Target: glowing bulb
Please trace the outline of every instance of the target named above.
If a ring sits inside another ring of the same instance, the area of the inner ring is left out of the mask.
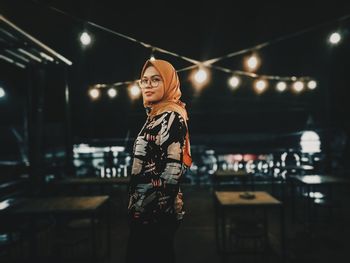
[[[107,92],[110,98],[113,98],[117,96],[117,90],[115,88],[111,88],[107,90],[109,91]]]
[[[234,89],[238,88],[238,87],[240,83],[240,78],[236,76],[232,76],[229,80],[228,82],[230,86]]]
[[[260,62],[257,56],[255,55],[253,55],[249,57],[246,61],[246,65],[248,68],[248,69],[252,71],[257,69],[258,66]]]
[[[307,87],[312,90],[316,88],[317,86],[317,82],[313,80],[312,80],[307,83]]]
[[[5,94],[5,90],[1,87],[0,88],[0,98],[4,97],[6,93]]]
[[[208,74],[207,76],[207,71],[204,69],[202,68],[200,69],[196,72],[194,76],[194,80],[198,83],[200,83],[200,84],[205,82],[207,80]]]
[[[293,85],[294,90],[297,92],[301,92],[304,88],[304,83],[300,81],[296,81]]]
[[[93,99],[97,99],[100,95],[100,91],[98,89],[94,88],[90,90],[89,93],[90,97]]]
[[[129,87],[129,93],[132,99],[136,99],[140,97],[141,93],[140,87],[138,85],[134,84],[133,85]]]
[[[153,54],[152,56],[151,54],[150,61],[155,61],[156,59]]]
[[[285,82],[281,81],[282,82],[278,82],[276,86],[276,89],[280,92],[282,92],[286,90],[287,86]]]
[[[85,46],[89,45],[91,43],[91,39],[90,35],[86,32],[83,32],[80,37],[80,39],[81,43]]]
[[[329,37],[329,42],[334,45],[338,44],[341,40],[341,35],[337,32],[332,33]]]
[[[256,80],[255,87],[256,91],[259,93],[265,92],[264,91],[267,87],[267,82],[264,80],[258,80],[257,82]]]

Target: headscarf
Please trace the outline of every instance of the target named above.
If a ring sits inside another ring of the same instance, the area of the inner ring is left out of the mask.
[[[168,61],[156,59],[157,60],[147,60],[142,69],[141,74],[141,78],[142,78],[146,69],[150,66],[155,67],[160,74],[162,78],[164,85],[164,94],[161,100],[155,104],[151,103],[147,103],[144,99],[143,104],[146,109],[150,110],[147,112],[148,116],[152,117],[167,111],[174,111],[180,114],[183,118],[185,122],[187,129],[184,148],[183,153],[183,163],[188,167],[190,167],[192,163],[191,153],[190,148],[189,131],[187,123],[188,117],[187,112],[185,108],[186,104],[180,100],[182,94],[180,88],[180,84],[177,72],[174,68]]]

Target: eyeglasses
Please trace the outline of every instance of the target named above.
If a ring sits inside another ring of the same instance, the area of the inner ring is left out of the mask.
[[[163,80],[161,78],[157,77],[151,77],[150,79],[146,79],[146,78],[140,80],[139,83],[140,87],[142,88],[146,88],[148,85],[150,81],[150,86],[154,88],[158,87],[159,83]]]

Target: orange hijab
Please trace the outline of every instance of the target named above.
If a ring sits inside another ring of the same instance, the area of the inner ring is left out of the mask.
[[[185,146],[183,152],[183,162],[187,167],[191,167],[192,161],[190,147],[189,133],[187,124],[188,116],[187,112],[185,108],[186,104],[180,100],[181,95],[180,84],[177,72],[172,65],[168,62],[164,60],[156,60],[147,60],[143,67],[141,74],[141,78],[142,78],[146,69],[150,66],[155,67],[160,74],[162,78],[164,85],[164,95],[161,101],[154,104],[145,102],[145,99],[143,102],[145,108],[151,108],[151,110],[147,115],[151,117],[162,113],[168,111],[174,111],[180,114],[184,118],[187,129],[186,137],[185,142]]]

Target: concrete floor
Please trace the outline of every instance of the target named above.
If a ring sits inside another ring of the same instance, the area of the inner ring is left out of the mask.
[[[302,221],[303,209],[302,203],[297,203],[296,210],[297,214],[296,221],[292,220],[292,208],[290,199],[286,199],[285,206],[286,262],[318,262],[342,262],[349,256],[350,246],[350,201],[350,195],[349,186],[343,185],[334,189],[333,198],[339,201],[333,212],[331,221],[323,221],[315,222],[311,231],[307,232]],[[222,262],[220,257],[216,251],[215,228],[215,218],[213,202],[213,190],[211,186],[205,186],[183,185],[183,189],[186,213],[185,218],[177,233],[175,246],[178,263],[205,263]],[[100,258],[98,262],[109,263],[125,262],[126,243],[128,236],[128,229],[126,219],[126,191],[122,186],[111,193],[112,215],[111,239],[112,243],[111,259]],[[247,255],[236,255],[227,257],[225,262],[282,262],[280,250],[278,211],[271,213],[269,217],[269,239],[271,246],[266,257]],[[87,241],[80,248],[67,247],[63,249],[64,259],[53,256],[55,262],[86,262],[90,259],[89,255],[90,249]],[[273,194],[276,198],[280,196],[277,191],[272,192],[271,187],[260,185],[254,190],[265,190]],[[99,247],[103,248],[105,240],[102,229],[99,231],[100,241]],[[76,236],[72,230],[68,239],[70,243]],[[89,228],[81,228],[81,233],[89,234]],[[326,210],[319,210],[319,218],[325,214]],[[78,254],[71,258],[69,251],[74,251]],[[53,255],[50,248],[47,254]],[[104,249],[100,249],[101,255]],[[48,262],[46,259],[41,262]]]
[[[320,220],[314,223],[310,233],[305,229],[301,215],[303,210],[301,204],[297,203],[297,217],[294,223],[292,217],[291,206],[288,199],[285,203],[285,222],[286,244],[286,262],[325,262],[344,261],[340,259],[348,258],[350,246],[349,235],[350,237],[350,209],[348,205],[350,200],[350,192],[347,187],[340,187],[339,191],[335,192],[334,198],[340,202],[334,209],[331,221],[324,221]],[[216,251],[216,247],[214,221],[214,209],[212,195],[213,189],[209,186],[198,186],[188,185],[183,187],[184,197],[186,209],[186,215],[185,219],[180,227],[176,237],[176,247],[177,262],[182,263],[197,263],[221,262],[221,258]],[[279,238],[279,214],[273,212],[269,217],[269,238],[271,246],[267,257],[247,255],[236,255],[227,257],[225,262],[261,262],[265,260],[267,262],[282,262],[281,256],[278,250],[280,245]],[[112,258],[110,262],[125,262],[125,251],[128,232],[124,214],[118,214],[113,221],[112,246]],[[319,218],[327,215],[326,210],[319,210]],[[260,190],[272,190],[263,186]]]

